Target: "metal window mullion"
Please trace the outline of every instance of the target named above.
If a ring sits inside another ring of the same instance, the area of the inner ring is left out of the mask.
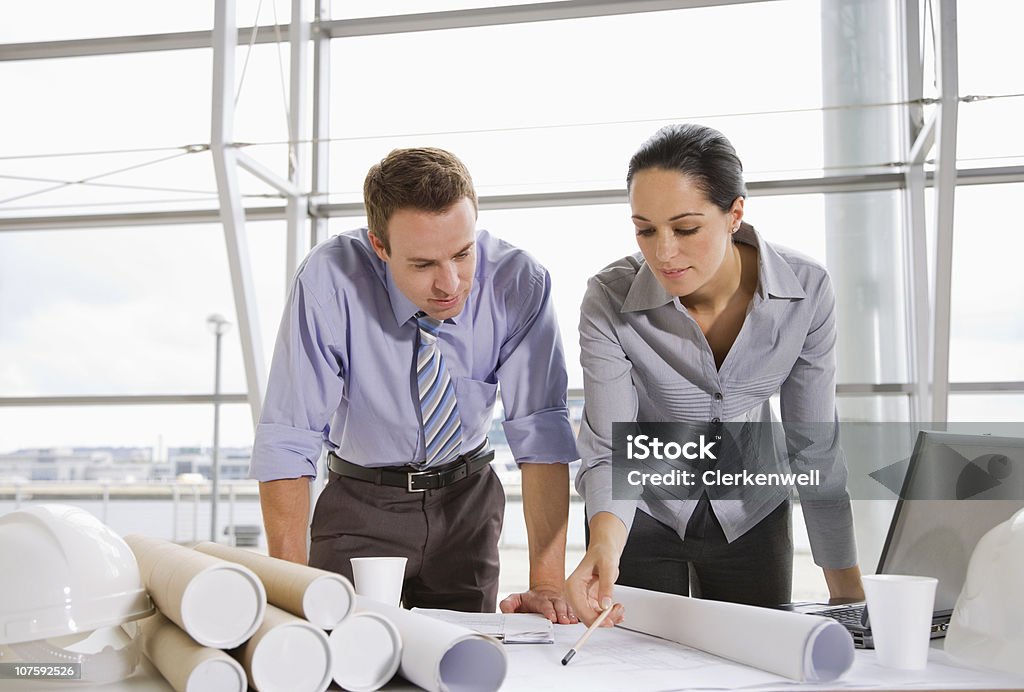
[[[249,403],[248,395],[243,393],[233,393],[231,394],[222,394],[218,397],[213,394],[168,394],[130,395],[80,395],[46,396],[0,397],[0,407],[27,407],[84,406],[101,405],[105,406],[122,405],[177,405],[208,404],[216,401],[222,404],[232,404]]]
[[[529,3],[433,12],[333,20],[320,24],[332,38],[376,36],[425,31],[432,31],[578,19],[744,4],[778,0],[564,0],[559,2]]]
[[[90,38],[54,41],[0,44],[0,62],[126,54],[175,50],[189,50],[209,48],[213,45],[213,32],[206,30],[197,31]],[[277,41],[273,25],[256,27],[258,44],[271,43]],[[239,28],[236,41],[244,45],[250,42],[255,27]],[[282,32],[288,27],[281,27]]]
[[[331,17],[331,0],[316,0],[316,24],[313,29],[314,46],[313,51],[313,122],[312,177],[310,197],[311,223],[311,246],[327,239],[329,220],[318,212],[319,205],[327,202],[329,189],[330,133],[330,108],[331,104],[330,63],[331,41],[329,35],[319,29],[319,23]]]
[[[948,417],[949,365],[951,326],[951,302],[954,211],[955,207],[957,124],[959,103],[956,0],[937,0],[939,18],[939,44],[936,48],[940,99],[936,123],[935,209],[936,239],[933,341],[932,422],[946,422]]]
[[[245,220],[237,172],[237,151],[232,145],[234,110],[234,65],[237,32],[235,28],[235,0],[217,0],[215,12],[211,135],[211,147],[220,203],[220,217],[223,225],[247,385],[250,408],[254,425],[258,420],[265,390],[265,369],[252,274],[249,258]]]
[[[0,217],[0,232],[55,230],[184,224],[216,223],[221,219],[217,209],[197,209],[72,215],[54,215],[23,217]],[[845,177],[835,182],[832,176],[814,179],[757,181],[747,184],[751,196],[762,196],[839,193],[872,190],[897,190],[906,187],[905,173],[885,173],[859,176],[852,180]],[[518,195],[485,195],[480,198],[480,209],[523,209],[556,206],[578,206],[608,204],[622,204],[628,202],[624,189],[590,190],[561,193],[533,193]],[[956,175],[957,186],[1024,183],[1024,165],[959,170]],[[361,203],[338,203],[317,205],[314,213],[324,217],[350,217],[365,214]],[[244,210],[247,221],[281,220],[285,218],[285,208],[280,206],[267,207],[249,207]],[[935,175],[925,171],[925,187],[935,187]]]
[[[909,367],[912,379],[911,408],[914,420],[923,421],[929,418],[931,410],[930,394],[931,358],[931,307],[928,272],[924,161],[934,139],[934,119],[923,122],[923,73],[920,7],[919,0],[901,0],[902,34],[901,56],[903,63],[901,91],[902,100],[907,103],[902,135],[903,145],[908,152],[903,195],[905,224],[904,242],[908,317]]]
[[[367,36],[433,30],[619,15],[727,5],[747,4],[778,0],[567,0],[567,1],[466,9],[414,14],[334,20],[327,13],[319,24],[327,36]],[[207,48],[214,42],[213,31],[195,31],[36,42],[0,44],[0,62]],[[275,26],[258,26],[257,44],[276,42]],[[251,38],[254,27],[238,29],[236,43],[247,44]],[[286,39],[288,26],[281,26],[280,30]]]
[[[292,0],[292,10],[290,36],[289,128],[289,158],[288,162],[289,180],[297,193],[287,196],[286,213],[287,221],[285,282],[287,291],[295,272],[310,247],[307,230],[308,212],[308,198],[305,192],[308,129],[307,122],[307,98],[309,91],[309,72],[308,45],[310,38],[310,23],[306,18],[306,0]]]

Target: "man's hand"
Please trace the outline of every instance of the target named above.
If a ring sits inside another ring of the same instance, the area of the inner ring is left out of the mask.
[[[501,601],[499,606],[502,613],[538,613],[545,616],[550,621],[557,624],[575,624],[579,621],[563,596],[562,592],[554,588],[538,587],[525,592],[512,594]]]

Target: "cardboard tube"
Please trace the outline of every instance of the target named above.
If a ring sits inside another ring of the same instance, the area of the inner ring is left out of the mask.
[[[402,643],[401,636],[394,624],[385,616],[370,612],[360,612],[351,615],[333,631],[329,637],[333,662],[333,678],[338,685],[353,692],[371,692],[387,684],[398,670],[402,656]]]
[[[153,600],[164,615],[180,627],[197,642],[205,646],[224,649],[236,647],[251,637],[262,621],[266,607],[266,594],[262,583],[254,573],[244,566],[226,561],[162,540],[134,534],[124,537],[137,559],[143,581]]]
[[[158,612],[140,623],[143,650],[145,654],[176,692],[245,692],[247,684],[245,671],[238,662],[223,651],[198,644],[176,625]]]
[[[304,618],[321,629],[331,630],[338,626],[351,612],[355,601],[355,594],[352,584],[344,577],[339,574],[263,555],[247,550],[204,541],[193,549],[198,551],[225,560],[243,565],[253,571],[262,581],[266,590],[268,602],[299,617]]]
[[[239,659],[248,676],[249,685],[260,692],[324,692],[332,680],[332,660],[328,638],[323,630],[270,604],[267,608],[262,625],[244,646],[231,653]]]

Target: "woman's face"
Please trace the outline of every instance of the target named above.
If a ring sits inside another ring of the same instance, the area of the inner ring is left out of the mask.
[[[654,168],[639,171],[634,175],[629,195],[638,244],[644,258],[662,285],[670,295],[684,297],[713,292],[716,278],[731,247],[731,233],[739,226],[743,213],[743,198],[737,198],[729,212],[724,212],[711,202],[689,177],[675,171]]]

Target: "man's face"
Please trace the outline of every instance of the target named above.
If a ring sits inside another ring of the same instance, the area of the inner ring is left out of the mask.
[[[390,253],[386,252],[377,238],[371,233],[370,240],[376,253],[383,261],[388,262],[397,288],[421,310],[431,317],[442,320],[456,316],[461,312],[470,293],[476,262],[476,210],[470,199],[464,198],[444,211],[436,213],[413,209],[400,209],[390,217],[387,233],[390,244]]]

